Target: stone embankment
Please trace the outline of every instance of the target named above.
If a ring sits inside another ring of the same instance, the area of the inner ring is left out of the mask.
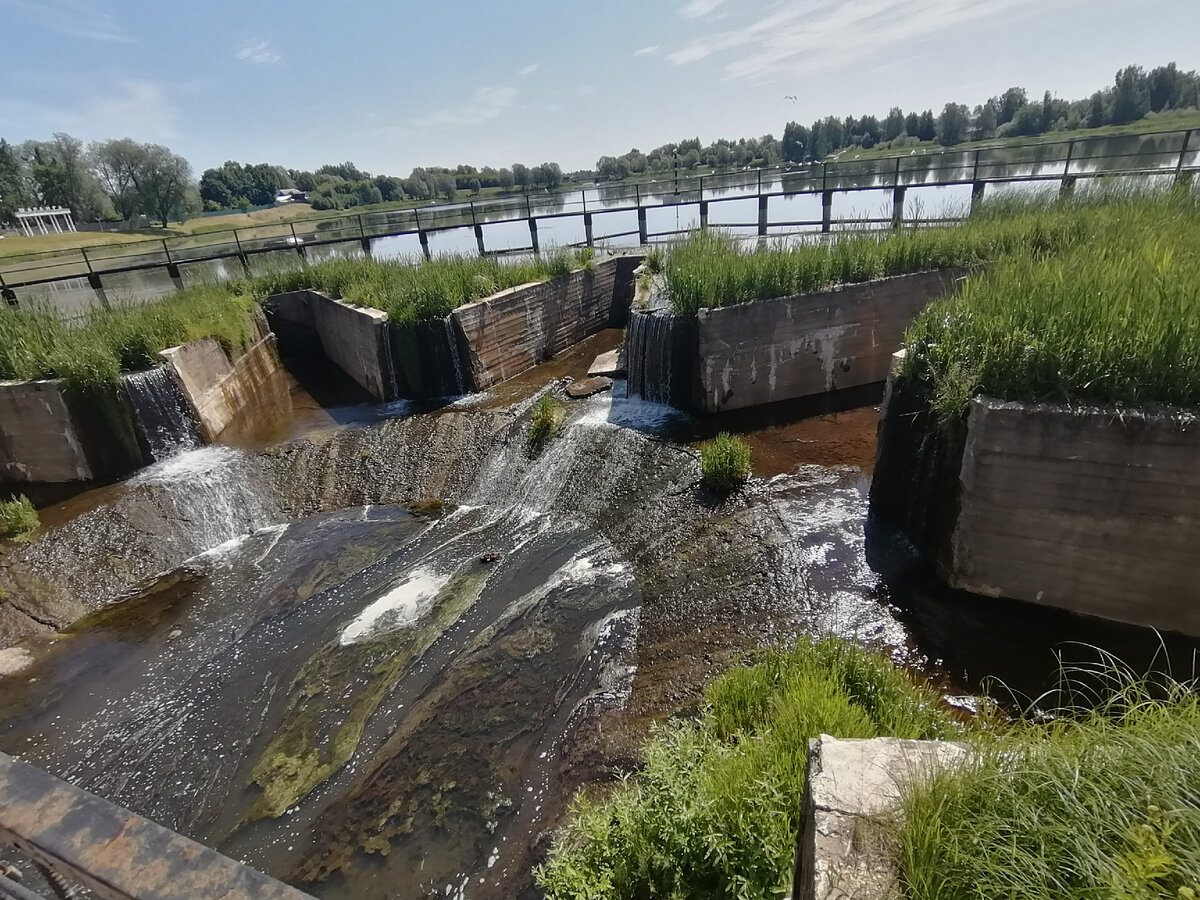
[[[1102,408],[1004,402],[985,397],[974,398],[965,417],[948,425],[935,421],[923,390],[898,375],[889,381],[882,413],[870,513],[879,541],[901,535],[950,587],[990,597],[1003,597],[1200,637],[1200,604],[1196,603],[1195,550],[1200,541],[1200,422],[1193,412],[1174,409]]]

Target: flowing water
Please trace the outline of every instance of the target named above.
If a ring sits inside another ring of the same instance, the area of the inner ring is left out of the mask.
[[[139,434],[145,442],[153,461],[161,461],[182,452],[196,448],[201,442],[197,424],[182,393],[164,365],[147,371],[128,373],[122,379],[131,402]]]

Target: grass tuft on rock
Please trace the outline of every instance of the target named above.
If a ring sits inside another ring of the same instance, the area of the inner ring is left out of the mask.
[[[0,539],[20,539],[26,537],[34,532],[40,524],[38,512],[26,495],[20,495],[8,500],[0,500]]]
[[[718,493],[729,493],[747,481],[751,473],[751,452],[747,443],[741,439],[722,431],[716,438],[701,445],[700,449],[701,461],[701,480],[705,486]]]
[[[565,417],[565,409],[548,394],[543,394],[533,406],[527,430],[527,443],[530,449],[535,452],[540,449],[561,430]]]
[[[932,900],[953,897],[1017,897],[1039,900],[1066,898],[1117,900],[1193,900],[1200,897],[1200,696],[1192,685],[1129,679],[1107,700],[1091,711],[1065,710],[1048,726],[1022,722],[977,744],[972,762],[911,788],[905,798],[900,861],[908,900]]]
[[[709,685],[701,719],[659,726],[645,747],[643,771],[622,781],[606,797],[577,796],[568,822],[558,833],[548,860],[537,872],[537,880],[550,900],[705,897],[756,900],[779,897],[790,885],[809,739],[823,733],[849,738],[888,735],[917,738],[954,736],[958,727],[938,706],[936,692],[911,680],[885,658],[831,637],[761,654],[752,666],[733,669]]]

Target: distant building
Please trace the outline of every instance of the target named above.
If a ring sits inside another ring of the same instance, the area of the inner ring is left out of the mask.
[[[306,194],[302,191],[292,188],[278,190],[274,202],[277,204],[283,204],[291,202],[303,202],[306,198]]]
[[[77,231],[70,209],[59,207],[17,209],[15,218],[24,235],[30,236],[73,232]]]

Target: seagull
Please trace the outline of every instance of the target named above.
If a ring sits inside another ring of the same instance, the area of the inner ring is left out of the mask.
[[[787,95],[782,99],[788,100],[794,103],[798,102],[798,99],[796,95]]]

